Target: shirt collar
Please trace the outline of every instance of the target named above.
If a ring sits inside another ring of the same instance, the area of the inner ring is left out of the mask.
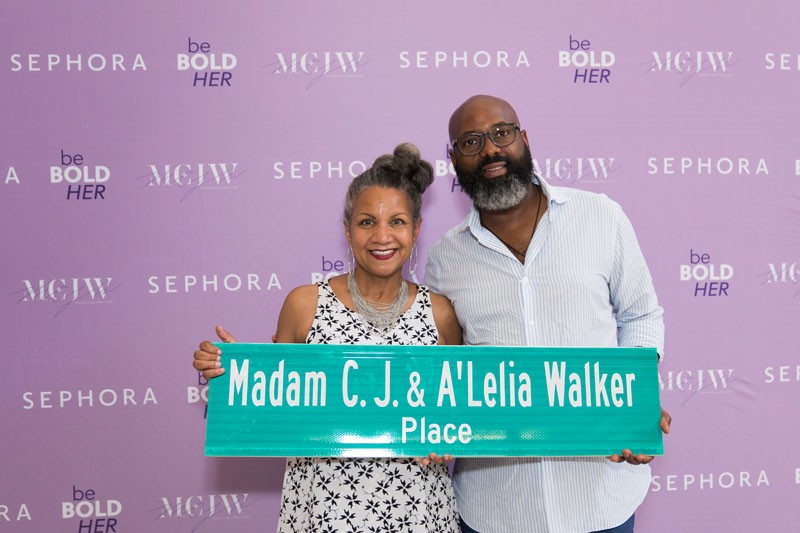
[[[540,186],[548,199],[550,207],[555,204],[559,205],[568,201],[571,196],[571,192],[568,188],[551,186],[541,177],[534,175],[533,179],[533,183]],[[479,230],[482,226],[480,222],[480,214],[473,204],[471,211],[461,229],[461,231],[465,231],[469,229],[476,236]]]

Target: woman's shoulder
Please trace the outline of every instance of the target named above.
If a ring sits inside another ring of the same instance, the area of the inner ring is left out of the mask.
[[[277,330],[278,342],[299,343],[303,342],[314,319],[316,310],[318,285],[311,284],[299,286],[291,290],[287,295],[279,316]]]
[[[300,309],[316,306],[317,299],[319,288],[319,284],[311,284],[303,285],[293,288],[287,295],[284,304],[285,307]]]
[[[455,319],[455,311],[450,301],[446,297],[436,293],[430,292],[431,307],[435,316],[447,319]]]
[[[431,306],[435,322],[440,334],[440,344],[461,344],[462,332],[452,303],[444,296],[433,292],[426,288],[430,294]]]
[[[319,283],[313,283],[311,284],[301,285],[296,287],[291,290],[287,296],[287,298],[290,296],[295,298],[300,297],[307,297],[313,295],[315,298],[319,289]]]

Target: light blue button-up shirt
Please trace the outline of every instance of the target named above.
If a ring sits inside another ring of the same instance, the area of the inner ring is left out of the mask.
[[[664,331],[662,316],[648,270],[631,225],[619,205],[603,195],[568,188],[549,186],[543,179],[537,178],[548,200],[548,208],[539,223],[522,265],[501,241],[481,225],[478,211],[473,209],[466,219],[437,242],[429,253],[425,282],[431,289],[451,299],[463,331],[465,345],[576,346],[599,347],[634,346],[655,347],[662,355]],[[605,458],[476,458],[456,460],[454,482],[460,513],[467,524],[481,533],[503,532],[586,532],[615,527],[630,517],[645,497],[650,481],[650,467],[613,463]]]

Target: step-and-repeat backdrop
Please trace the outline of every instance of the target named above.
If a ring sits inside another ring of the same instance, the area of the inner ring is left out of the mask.
[[[352,178],[401,141],[415,142],[437,173],[425,199],[420,258],[443,232],[460,221],[469,208],[447,159],[447,120],[457,105],[476,92],[502,96],[514,105],[531,142],[536,168],[550,183],[604,193],[621,203],[635,226],[665,312],[668,342],[660,371],[662,402],[676,419],[663,457],[654,461],[651,491],[637,515],[637,531],[653,532],[749,530],[794,531],[800,526],[800,321],[800,146],[797,133],[800,74],[799,8],[795,1],[548,2],[276,2],[250,0],[241,2],[17,2],[0,6],[0,141],[0,210],[2,214],[2,328],[6,354],[0,376],[0,531],[247,532],[273,530],[278,510],[283,459],[203,458],[206,382],[191,368],[192,350],[221,323],[242,341],[268,342],[288,290],[344,270],[346,258],[341,216],[343,194]]]

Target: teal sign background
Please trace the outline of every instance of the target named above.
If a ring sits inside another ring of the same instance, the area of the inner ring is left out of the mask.
[[[545,348],[478,346],[397,346],[266,344],[219,344],[226,373],[210,382],[205,455],[214,456],[305,456],[382,457],[423,456],[431,452],[461,456],[608,456],[629,447],[634,453],[663,454],[656,350],[651,348]]]

